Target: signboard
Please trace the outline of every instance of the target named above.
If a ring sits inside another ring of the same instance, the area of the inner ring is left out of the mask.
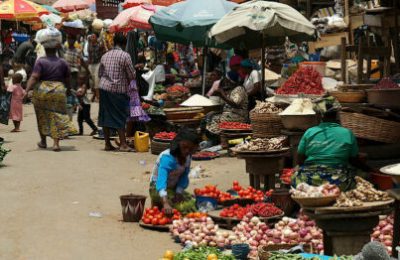
[[[97,17],[101,19],[112,19],[116,17],[118,13],[118,6],[124,1],[122,0],[96,0],[96,9]]]

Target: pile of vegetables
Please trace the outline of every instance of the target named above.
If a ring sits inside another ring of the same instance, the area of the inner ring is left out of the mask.
[[[373,232],[371,236],[372,241],[376,241],[381,243],[385,245],[390,255],[392,252],[393,230],[394,218],[392,214],[387,216],[382,216],[377,227],[375,227]]]
[[[274,113],[274,114],[282,112],[282,109],[276,106],[274,103],[270,102],[266,102],[256,101],[256,105],[254,109],[250,111],[253,113],[261,114],[264,113]]]
[[[291,178],[295,171],[295,169],[291,168],[293,169],[291,169],[286,168],[282,170],[282,175],[281,173],[280,179],[282,182],[282,183],[286,184],[290,184],[291,182]]]
[[[219,156],[219,154],[215,152],[203,151],[199,151],[192,155],[192,159],[197,160],[198,160],[206,158],[214,158]]]
[[[177,253],[173,259],[174,260],[235,260],[235,257],[230,254],[225,253],[218,249],[214,247],[201,247],[197,248],[194,248],[190,249]]]
[[[386,201],[391,199],[387,192],[381,191],[376,190],[371,183],[356,175],[355,179],[357,183],[356,188],[347,192],[341,194],[336,203],[335,206],[340,207],[344,207],[361,206],[363,202]]]
[[[181,243],[186,246],[190,246],[195,248],[199,247],[208,246],[223,248],[230,246],[236,237],[231,235],[227,232],[222,232],[218,231],[219,227],[215,225],[211,218],[207,217],[202,217],[200,218],[184,218],[180,220],[175,220],[170,227],[170,231],[173,237],[179,238]]]
[[[231,207],[225,208],[220,212],[220,216],[223,217],[235,218],[241,220],[250,212],[253,216],[264,217],[269,217],[281,215],[283,212],[282,210],[278,208],[272,203],[255,203],[257,204],[248,205],[244,207],[242,207],[237,204],[232,205]]]
[[[373,88],[374,89],[392,89],[399,88],[399,85],[396,83],[391,79],[387,77],[386,78],[382,78]]]
[[[320,73],[311,67],[302,67],[295,72],[281,87],[276,90],[276,94],[286,94],[293,95],[302,93],[305,94],[320,95],[324,94],[325,90],[323,89],[322,82],[322,78]]]
[[[281,150],[283,147],[287,138],[284,136],[278,136],[280,137],[268,138],[256,138],[242,144],[236,145],[233,150],[236,151],[266,151]]]
[[[230,122],[224,121],[226,122],[220,122],[219,124],[219,128],[222,129],[230,129],[245,130],[249,130],[251,129],[251,125],[249,124],[237,122]]]
[[[340,193],[340,189],[335,185],[334,185],[327,183],[320,186],[313,186],[309,185],[306,183],[301,183],[295,188],[291,188],[291,194],[296,197],[311,198],[323,197],[328,196],[338,196]]]
[[[307,259],[298,254],[294,254],[286,253],[278,251],[274,251],[270,252],[269,260],[305,260]]]
[[[154,135],[154,138],[162,140],[171,140],[171,141],[176,137],[177,133],[173,132],[159,132]]]
[[[145,209],[145,211],[142,217],[142,219],[143,223],[147,224],[156,225],[166,225],[171,224],[173,220],[177,220],[181,218],[181,215],[178,210],[174,209],[173,212],[173,216],[170,218],[166,216],[164,210],[160,211],[157,207],[152,207],[154,208],[149,208]]]
[[[175,86],[168,87],[166,90],[167,93],[170,94],[180,94],[178,93],[186,94],[190,93],[190,92],[189,88],[179,85],[173,85]]]
[[[208,213],[198,212],[191,212],[193,213],[189,213],[184,217],[187,218],[192,218],[197,219],[209,216],[206,214]]]

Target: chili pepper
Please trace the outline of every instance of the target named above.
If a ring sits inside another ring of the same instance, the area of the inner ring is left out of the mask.
[[[281,87],[277,89],[276,94],[298,94],[300,93],[309,94],[321,95],[325,92],[322,86],[322,77],[314,68],[310,67],[303,67],[296,71]]]

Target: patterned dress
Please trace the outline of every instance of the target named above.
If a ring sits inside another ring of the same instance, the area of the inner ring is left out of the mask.
[[[150,117],[147,114],[142,108],[141,103],[139,96],[137,87],[136,80],[134,80],[130,83],[128,92],[130,99],[129,108],[130,106],[130,114],[129,121],[143,122],[147,122],[150,121]]]

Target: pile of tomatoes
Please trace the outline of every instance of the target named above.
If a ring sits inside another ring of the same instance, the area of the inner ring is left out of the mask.
[[[291,182],[291,178],[294,172],[294,169],[290,169],[286,168],[285,169],[284,168],[280,177],[281,181],[285,184],[290,184]]]
[[[208,217],[208,214],[207,213],[199,212],[191,212],[193,213],[189,213],[184,217],[188,218],[199,219],[204,217]]]
[[[203,188],[196,188],[194,191],[195,195],[198,196],[210,197],[216,199],[217,199],[218,202],[223,202],[225,201],[234,199],[232,195],[226,192],[223,192],[218,189],[215,185],[207,185]]]
[[[246,207],[241,207],[240,205],[236,204],[235,204],[230,207],[226,208],[225,208],[220,212],[220,216],[223,217],[236,218],[240,220],[247,214],[248,210],[248,208]]]
[[[225,208],[220,212],[220,216],[223,217],[236,218],[240,220],[248,213],[250,212],[251,213],[255,216],[262,217],[267,217],[278,216],[282,214],[283,212],[282,210],[278,208],[272,203],[257,203],[252,205],[248,205],[245,207],[243,207],[237,204],[232,205],[231,207]]]
[[[149,208],[145,209],[145,211],[143,215],[142,220],[144,224],[159,225],[164,225],[171,224],[173,220],[177,220],[181,218],[181,215],[179,211],[175,209],[173,209],[173,215],[170,219],[165,215],[164,210],[160,211],[157,206],[152,208]]]
[[[247,130],[251,129],[251,125],[249,124],[237,122],[222,122],[220,123],[219,124],[219,128],[222,129],[232,129],[243,130]]]
[[[159,132],[154,135],[154,138],[162,140],[173,140],[176,136],[177,134],[174,132]]]
[[[268,191],[264,194],[264,192],[256,189],[251,186],[250,186],[246,189],[245,189],[241,186],[240,185],[238,181],[235,181],[234,180],[232,189],[237,192],[240,198],[246,199],[250,199],[256,201],[254,202],[259,202],[264,201],[264,195],[268,197],[270,197],[272,192],[273,191]]]

